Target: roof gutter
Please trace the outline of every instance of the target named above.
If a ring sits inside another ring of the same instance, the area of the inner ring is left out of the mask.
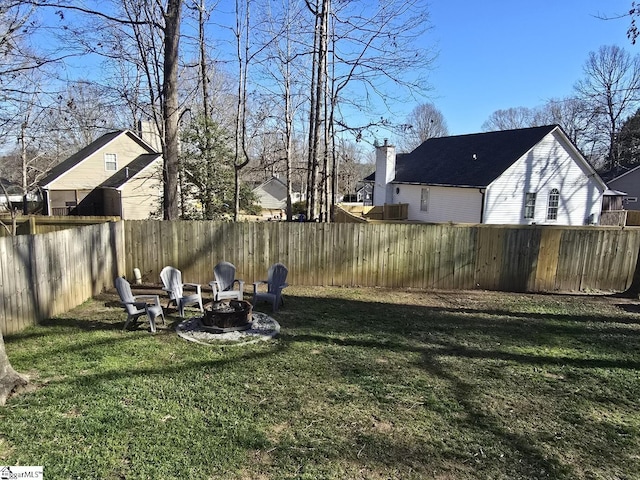
[[[420,185],[438,187],[447,187],[466,188],[483,189],[487,187],[486,185],[467,185],[445,184],[431,183],[417,182],[395,181],[389,182],[393,184],[408,185],[414,185],[418,186]]]

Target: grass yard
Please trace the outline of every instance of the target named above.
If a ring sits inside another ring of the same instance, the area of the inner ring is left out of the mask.
[[[637,302],[609,296],[529,295],[488,292],[428,292],[399,290],[289,287],[284,308],[273,316],[283,327],[277,340],[241,347],[210,347],[184,341],[170,327],[150,335],[144,325],[134,331],[120,332],[126,316],[108,293],[58,318],[5,339],[13,368],[32,377],[32,388],[0,408],[0,465],[43,465],[46,479],[88,478],[105,479],[170,478],[247,479],[640,479],[640,308]]]

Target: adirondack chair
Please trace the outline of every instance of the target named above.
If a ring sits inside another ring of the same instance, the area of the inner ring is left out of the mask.
[[[192,283],[182,283],[181,271],[171,266],[165,266],[160,274],[163,285],[163,290],[167,292],[169,296],[168,307],[171,303],[175,303],[179,311],[180,317],[184,317],[184,307],[197,304],[202,312],[204,312],[200,285]],[[184,289],[185,285],[195,288],[195,293],[190,293],[185,295]]]
[[[235,266],[231,263],[224,261],[218,263],[214,268],[214,274],[215,280],[209,283],[213,292],[213,300],[218,301],[222,299],[236,299],[242,301],[243,297],[244,281],[235,278],[236,270]],[[238,288],[234,290],[233,287],[237,282]]]
[[[150,329],[152,333],[156,333],[156,327],[155,322],[156,318],[161,317],[164,325],[165,319],[158,295],[142,295],[134,296],[132,292],[131,287],[128,281],[121,277],[116,277],[115,282],[116,288],[123,306],[128,315],[122,330],[126,330],[131,321],[134,321],[141,316],[147,315],[150,325]]]
[[[272,304],[272,309],[275,313],[280,305],[284,305],[284,301],[282,295],[282,290],[287,287],[286,278],[289,270],[281,263],[277,263],[270,266],[268,270],[268,279],[259,281],[253,283],[253,307],[261,300],[269,302]],[[260,285],[266,285],[266,291],[259,290]]]

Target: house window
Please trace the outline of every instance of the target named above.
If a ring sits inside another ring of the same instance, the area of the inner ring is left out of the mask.
[[[535,214],[536,193],[526,193],[525,201],[525,205],[524,218],[527,219],[533,219]]]
[[[421,193],[421,202],[420,207],[421,211],[425,211],[426,212],[428,211],[429,197],[429,188],[422,188]]]
[[[547,220],[557,220],[558,212],[559,200],[560,194],[558,189],[552,189],[549,195],[547,215]]]
[[[104,154],[105,166],[105,170],[110,171],[116,171],[117,169],[117,158],[116,154],[112,153],[106,153]]]
[[[636,203],[638,200],[638,198],[636,197],[627,197],[626,199],[627,203]]]

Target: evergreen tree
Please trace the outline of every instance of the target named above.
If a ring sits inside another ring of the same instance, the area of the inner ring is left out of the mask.
[[[620,165],[624,167],[634,167],[640,164],[640,108],[633,115],[626,119],[618,135],[618,142]]]
[[[181,183],[183,207],[183,218],[215,220],[224,218],[228,214],[233,212],[234,198],[234,170],[232,142],[231,135],[212,119],[201,116],[192,121],[182,134],[181,173]]]

